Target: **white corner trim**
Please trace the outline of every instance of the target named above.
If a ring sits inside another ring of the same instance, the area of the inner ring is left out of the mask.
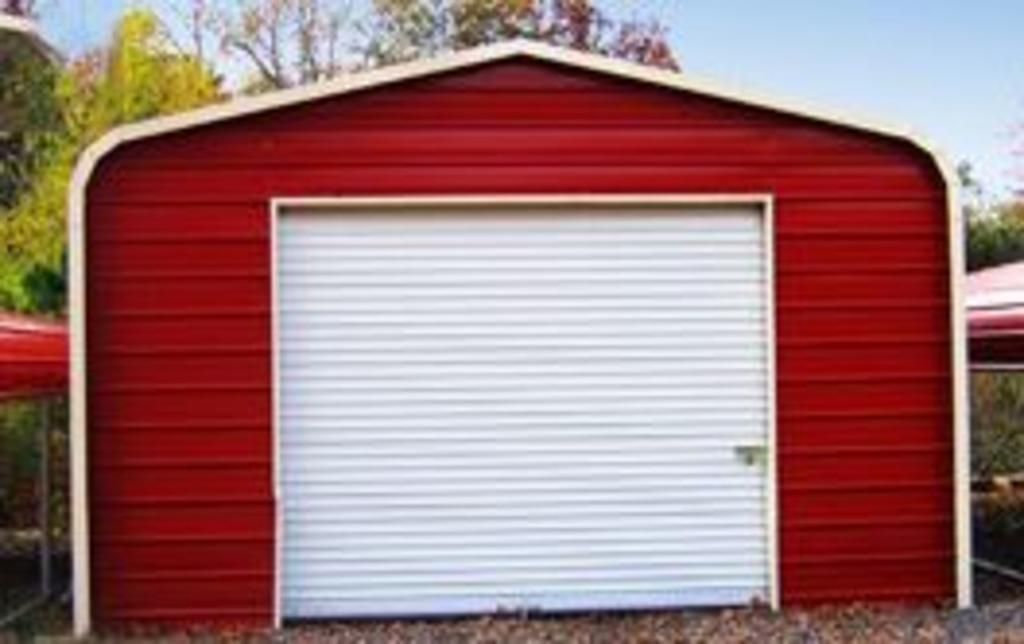
[[[936,152],[932,152],[946,185],[950,273],[952,377],[954,468],[954,508],[956,561],[955,565],[956,597],[958,607],[966,608],[973,605],[972,538],[970,487],[970,414],[968,340],[965,291],[966,272],[964,226],[960,205],[958,179],[944,159]]]
[[[912,130],[726,88],[683,74],[529,41],[515,40],[351,75],[321,83],[232,101],[175,115],[118,127],[89,146],[80,157],[70,184],[68,223],[69,247],[69,309],[71,332],[71,455],[73,568],[74,586],[74,630],[77,635],[87,634],[91,627],[87,489],[85,329],[85,241],[86,191],[94,171],[105,156],[124,143],[294,105],[520,56],[569,66],[683,92],[690,92],[910,142],[933,158],[946,183],[948,201],[950,271],[952,308],[954,431],[956,492],[957,592],[961,606],[970,603],[969,430],[967,424],[967,360],[962,281],[963,252],[955,175],[937,148]]]
[[[86,280],[85,209],[86,192],[94,161],[84,158],[76,168],[70,183],[68,207],[68,244],[70,351],[70,438],[71,531],[72,571],[73,631],[75,637],[85,637],[91,630],[90,557],[88,507],[88,492],[86,382]]]
[[[766,294],[765,314],[766,324],[766,375],[770,384],[768,388],[768,456],[766,460],[766,498],[769,574],[769,606],[776,612],[782,608],[781,529],[779,483],[778,477],[779,465],[778,413],[777,394],[778,385],[776,315],[777,305],[776,297],[775,216],[775,200],[773,195],[767,195],[762,202],[763,212],[763,242]]]
[[[279,215],[277,202],[272,201],[270,205],[269,240],[270,275],[271,379],[271,455],[272,459],[271,468],[273,503],[273,560],[273,586],[272,625],[274,629],[280,629],[283,625],[283,559],[284,513],[282,507],[283,499],[281,479],[280,437],[281,417],[281,363],[279,350],[280,342],[280,309],[278,263]]]

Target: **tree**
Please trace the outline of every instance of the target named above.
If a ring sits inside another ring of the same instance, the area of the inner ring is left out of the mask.
[[[32,16],[34,12],[34,0],[4,0],[0,6],[0,13],[6,13],[12,15],[26,17]]]
[[[671,69],[678,67],[668,42],[666,28],[656,22],[616,21],[589,0],[374,0],[368,16],[356,20],[351,5],[329,0],[245,0],[228,8],[215,8],[207,2],[193,0],[194,6],[203,5],[202,13],[216,15],[216,20],[193,20],[193,24],[211,24],[226,51],[239,56],[251,72],[244,90],[251,92],[282,88],[327,79],[358,68],[370,68],[504,40],[525,38]]]
[[[365,64],[373,66],[407,60],[426,55],[467,48],[498,41],[519,38],[542,41],[578,50],[584,50],[664,68],[677,69],[678,64],[667,41],[667,29],[657,22],[616,21],[590,0],[375,0],[375,13],[370,23],[369,40],[364,52]]]
[[[983,186],[975,177],[969,164],[964,163],[957,168],[963,199],[963,211],[967,233],[967,269],[972,271],[1016,261],[1024,261],[1024,203],[1018,200],[992,201]]]
[[[344,39],[351,24],[348,6],[326,0],[242,0],[225,8],[200,0],[193,0],[194,16],[193,24],[200,28],[193,33],[202,34],[204,26],[211,29],[219,39],[224,49],[239,56],[253,71],[243,88],[245,92],[252,93],[310,83],[332,77],[343,71]]]
[[[50,130],[28,133],[40,137],[34,165],[26,170],[31,176],[28,188],[21,192],[10,209],[0,219],[0,308],[58,312],[64,307],[65,207],[68,184],[77,156],[89,144],[117,125],[204,105],[222,98],[217,77],[192,57],[173,53],[156,17],[144,10],[126,13],[117,27],[110,47],[83,56],[57,75],[53,83],[38,89],[53,100],[58,117]]]
[[[0,212],[11,207],[19,195],[27,189],[40,163],[51,133],[60,128],[60,118],[55,89],[60,70],[48,59],[25,47],[11,49],[0,56],[0,117]]]
[[[976,271],[984,268],[1017,261],[1024,261],[1024,204],[1017,202],[1008,202],[994,205],[988,210],[972,217],[968,222],[968,243],[967,262],[969,271]]]

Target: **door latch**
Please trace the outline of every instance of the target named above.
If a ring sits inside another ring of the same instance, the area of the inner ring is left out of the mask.
[[[738,459],[747,466],[764,466],[767,460],[767,447],[759,445],[741,445],[734,448],[735,453]]]

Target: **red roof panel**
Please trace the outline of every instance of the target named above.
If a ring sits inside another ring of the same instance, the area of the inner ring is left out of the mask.
[[[0,399],[58,394],[66,392],[68,384],[69,357],[68,352],[68,336],[66,324],[58,321],[5,314],[0,314]]]
[[[967,297],[971,365],[977,367],[1010,366],[1024,366],[1024,262],[1018,262],[972,273],[968,276]]]

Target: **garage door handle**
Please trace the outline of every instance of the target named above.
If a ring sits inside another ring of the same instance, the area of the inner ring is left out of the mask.
[[[747,466],[761,466],[765,464],[767,459],[767,451],[766,447],[757,445],[743,445],[734,447],[737,458]]]

